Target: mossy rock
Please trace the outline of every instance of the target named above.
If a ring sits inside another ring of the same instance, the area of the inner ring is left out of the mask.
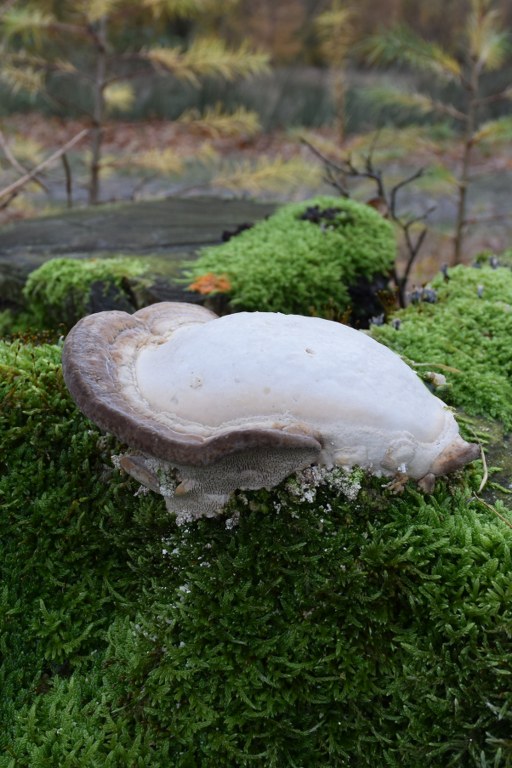
[[[122,448],[78,413],[65,388],[60,365],[60,345],[0,342],[0,499],[1,639],[0,768],[80,768],[264,766],[274,768],[383,765],[393,768],[512,766],[510,669],[512,612],[510,513],[502,503],[483,503],[476,498],[484,470],[478,461],[454,477],[439,480],[433,496],[423,496],[412,485],[398,498],[383,487],[384,481],[354,473],[336,490],[326,484],[306,490],[289,480],[273,491],[237,493],[225,515],[176,528],[160,496],[139,493],[135,482],[114,470],[110,456]],[[414,357],[419,358],[425,317],[432,332],[451,301],[440,283],[438,304],[407,309],[394,339],[416,321],[419,338]],[[478,272],[486,282],[480,302],[495,300],[498,311],[507,277],[496,270]],[[445,290],[472,300],[473,271],[454,269]],[[463,338],[479,346],[472,357],[492,368],[497,349],[462,329]],[[451,404],[460,406],[468,394],[448,373]],[[489,398],[483,397],[477,406],[490,425]]]
[[[227,295],[231,307],[241,310],[310,314],[336,319],[350,315],[354,325],[366,324],[371,316],[383,312],[378,293],[386,288],[396,254],[396,242],[391,224],[371,207],[348,199],[323,196],[304,202],[284,206],[269,218],[242,232],[222,245],[203,249],[199,258],[186,273],[196,290],[208,292],[210,284],[213,292]]]

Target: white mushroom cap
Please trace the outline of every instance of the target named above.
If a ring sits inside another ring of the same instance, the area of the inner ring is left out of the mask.
[[[135,376],[140,393],[155,413],[167,414],[180,425],[204,435],[227,426],[256,423],[272,427],[277,422],[282,428],[307,424],[325,435],[333,424],[368,425],[375,429],[412,432],[419,441],[430,442],[436,439],[445,421],[445,406],[428,392],[420,379],[396,354],[364,333],[341,324],[317,318],[275,313],[244,313],[225,316],[203,325],[185,324],[165,342],[150,342],[136,355]],[[418,398],[421,398],[421,414],[418,413]]]
[[[151,379],[163,386],[171,386],[167,405],[162,408],[150,399],[138,379],[138,360],[148,349],[155,350],[185,330],[200,326],[216,318],[215,314],[199,306],[179,303],[163,302],[140,310],[133,315],[118,311],[102,312],[83,318],[66,337],[63,353],[63,374],[69,390],[82,412],[98,425],[132,447],[171,463],[198,466],[209,464],[234,452],[255,447],[295,448],[319,451],[321,445],[312,434],[298,434],[273,428],[272,424],[264,425],[244,422],[237,428],[230,424],[227,428],[197,430],[197,421],[187,425],[173,407],[173,384],[169,380],[169,374],[158,365],[152,370],[143,365],[144,383]]]

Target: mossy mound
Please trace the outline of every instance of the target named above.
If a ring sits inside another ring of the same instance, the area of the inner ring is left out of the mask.
[[[62,378],[59,346],[0,342],[0,499],[1,639],[0,768],[80,768],[264,766],[274,768],[381,765],[399,768],[512,765],[510,667],[512,648],[511,531],[504,506],[489,507],[474,498],[483,473],[478,462],[457,476],[438,481],[434,496],[424,496],[409,486],[402,497],[392,497],[382,481],[353,474],[337,492],[325,485],[305,491],[289,480],[274,490],[237,494],[224,516],[176,528],[159,496],[137,494],[137,483],[113,470],[110,456],[121,448],[98,431],[72,404]],[[424,316],[431,307],[423,304],[405,313],[397,339],[411,318]],[[466,284],[463,271],[454,270],[448,288]],[[451,387],[452,402],[459,405],[466,389]],[[434,310],[443,310],[442,285]],[[492,367],[493,346],[485,347]]]
[[[351,306],[354,321],[365,320],[383,310],[376,294],[386,286],[396,256],[396,245],[392,225],[371,207],[351,200],[324,196],[301,203],[286,205],[268,219],[241,233],[223,245],[204,249],[198,260],[189,270],[188,277],[195,282],[199,290],[218,290],[228,295],[231,305],[239,309],[316,315],[330,318],[342,316]]]
[[[422,364],[418,371],[429,369],[446,374],[449,384],[442,392],[442,398],[448,403],[463,408],[468,414],[481,415],[501,420],[509,431],[512,427],[512,271],[504,267],[493,268],[484,265],[477,268],[457,267],[450,270],[447,279],[441,275],[432,282],[432,288],[437,298],[437,302],[420,301],[395,315],[394,324],[372,328],[372,336],[395,350],[410,362]]]
[[[116,309],[132,312],[138,307],[132,289],[131,279],[142,277],[147,270],[147,266],[142,259],[127,258],[84,259],[58,258],[50,260],[29,275],[23,291],[24,297],[31,322],[36,328],[55,328],[60,327],[68,330],[84,315],[107,309]]]

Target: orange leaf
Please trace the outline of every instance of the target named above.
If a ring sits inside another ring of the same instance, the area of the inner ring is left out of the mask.
[[[227,275],[216,275],[210,272],[197,278],[192,284],[188,286],[189,290],[195,291],[203,295],[208,295],[215,292],[228,293],[232,287],[229,279]]]

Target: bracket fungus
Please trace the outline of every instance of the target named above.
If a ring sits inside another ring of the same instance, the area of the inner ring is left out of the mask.
[[[236,489],[272,488],[293,472],[312,465],[349,468],[359,466],[378,476],[393,477],[396,487],[408,478],[416,479],[425,491],[431,491],[436,476],[450,472],[479,457],[479,446],[462,440],[452,412],[433,395],[399,356],[364,333],[328,320],[276,313],[246,312],[220,317],[200,306],[178,303],[159,303],[130,314],[118,311],[102,312],[81,319],[66,338],[63,353],[63,375],[74,400],[87,417],[128,445],[132,451],[120,458],[121,467],[148,488],[162,494],[178,522],[216,514]]]

